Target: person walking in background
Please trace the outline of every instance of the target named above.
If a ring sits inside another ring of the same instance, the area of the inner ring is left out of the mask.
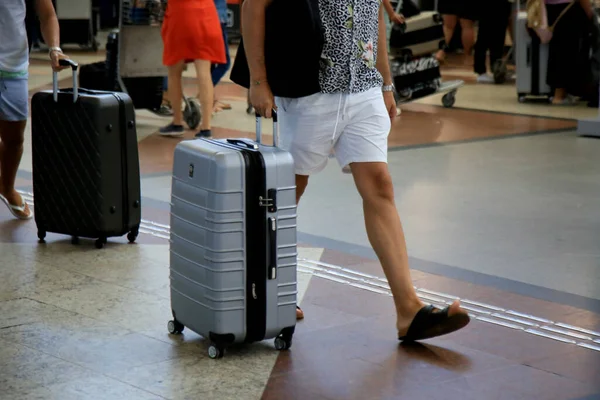
[[[439,13],[443,15],[443,25],[445,41],[445,46],[436,53],[436,58],[441,62],[445,61],[448,45],[451,41],[455,31],[457,24],[460,24],[462,31],[462,43],[465,56],[465,64],[470,64],[473,47],[475,42],[474,23],[478,17],[478,9],[484,6],[478,3],[484,0],[439,0],[438,7]]]
[[[49,48],[49,56],[52,68],[56,71],[63,69],[59,64],[59,60],[69,58],[60,50],[59,27],[58,20],[51,0],[0,0],[0,65],[0,199],[8,208],[15,218],[24,220],[32,218],[33,214],[27,204],[15,188],[16,177],[23,152],[24,136],[29,110],[28,72],[29,62],[29,55],[28,32],[26,24],[26,16],[29,11],[31,19],[33,13],[37,14],[40,24],[40,30],[44,40]]]
[[[485,7],[480,7],[479,16],[479,25],[477,39],[475,46],[474,59],[474,71],[478,75],[477,81],[481,83],[493,83],[495,78],[487,73],[486,58],[489,49],[489,56],[490,66],[492,69],[496,61],[502,58],[504,50],[508,20],[511,10],[511,3],[507,0],[486,0]]]
[[[549,51],[547,75],[547,84],[554,89],[553,105],[572,105],[577,99],[568,92],[579,90],[583,84],[583,77],[588,75],[581,71],[581,65],[586,63],[588,55],[582,53],[580,46],[583,35],[588,33],[591,19],[596,17],[590,0],[545,0],[548,19],[548,26],[552,26],[558,19],[549,44]]]
[[[213,0],[169,0],[163,23],[161,32],[164,44],[163,57],[163,62],[168,68],[168,93],[173,111],[173,122],[160,129],[159,133],[164,136],[180,136],[184,134],[182,102],[183,95],[182,76],[185,64],[193,62],[195,66],[198,83],[199,98],[202,114],[202,119],[197,137],[212,137],[211,122],[213,109],[214,95],[211,68],[211,64],[225,64],[227,61],[219,17]]]
[[[215,88],[229,70],[231,61],[230,60],[229,47],[227,33],[227,5],[226,0],[214,0],[215,4],[220,20],[226,58],[226,62],[222,64],[216,63],[212,65],[211,75],[213,84]],[[217,100],[215,95],[213,109],[214,112],[218,112],[232,109],[231,105],[218,100]]]

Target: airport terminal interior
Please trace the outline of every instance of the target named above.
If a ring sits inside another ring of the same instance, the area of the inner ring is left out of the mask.
[[[298,301],[306,317],[298,322],[291,350],[276,352],[272,340],[229,348],[223,359],[211,359],[207,354],[208,340],[187,329],[180,335],[170,335],[166,326],[171,317],[169,269],[170,202],[174,149],[181,140],[194,140],[194,129],[177,138],[160,136],[157,130],[171,119],[142,109],[136,111],[142,190],[142,222],[137,243],[129,244],[126,238],[110,238],[104,249],[96,249],[93,240],[83,239],[75,246],[67,236],[49,233],[44,243],[38,243],[35,221],[16,221],[5,207],[0,208],[0,399],[66,399],[333,400],[409,399],[414,400],[553,400],[600,399],[600,139],[577,133],[579,121],[598,117],[599,110],[585,105],[553,106],[544,101],[519,103],[514,78],[498,85],[478,83],[472,67],[458,54],[451,54],[441,68],[443,81],[462,80],[453,108],[443,107],[441,94],[400,105],[389,138],[389,165],[395,189],[395,201],[405,229],[413,282],[423,302],[442,307],[459,298],[471,317],[471,323],[459,332],[414,344],[399,343],[395,327],[395,312],[389,288],[365,232],[361,200],[349,175],[343,174],[333,158],[323,172],[313,177],[298,209]],[[226,77],[216,88],[216,98],[233,106],[213,116],[214,138],[254,138],[255,118],[247,113],[247,92]],[[29,95],[53,87],[46,49],[31,52]],[[17,188],[32,207],[34,203],[32,184],[31,126],[28,122],[24,155],[17,179]],[[81,65],[105,60],[106,31],[101,31],[98,52],[67,45],[62,50]],[[194,96],[197,90],[194,67],[184,73],[185,95]],[[60,87],[71,86],[70,70],[60,72]],[[270,122],[264,121],[264,142],[272,141]],[[234,59],[237,46],[233,43],[229,48]]]

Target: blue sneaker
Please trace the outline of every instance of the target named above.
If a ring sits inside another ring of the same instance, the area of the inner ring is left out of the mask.
[[[184,129],[183,125],[176,125],[172,123],[160,129],[159,128],[159,133],[161,136],[174,137],[178,137],[183,135],[184,133]]]
[[[212,138],[212,133],[210,129],[206,130],[202,130],[198,132],[195,136],[197,138]]]

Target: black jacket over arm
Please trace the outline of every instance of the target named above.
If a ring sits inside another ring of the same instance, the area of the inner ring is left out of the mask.
[[[274,0],[267,9],[265,17],[265,59],[267,79],[274,95],[278,97],[286,97],[297,98],[320,92],[319,77],[320,59],[324,42],[324,33],[318,7],[318,0]],[[242,40],[239,47],[231,72],[231,80],[247,89],[250,85],[250,81],[248,65]]]

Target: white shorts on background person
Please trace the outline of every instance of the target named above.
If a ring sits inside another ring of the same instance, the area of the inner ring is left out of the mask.
[[[275,98],[278,112],[280,147],[293,155],[296,175],[312,175],[324,169],[332,152],[345,173],[350,172],[349,164],[359,162],[387,162],[388,137],[391,127],[391,121],[385,105],[381,88],[377,87],[361,93],[319,93],[309,96],[295,99],[287,98]]]

